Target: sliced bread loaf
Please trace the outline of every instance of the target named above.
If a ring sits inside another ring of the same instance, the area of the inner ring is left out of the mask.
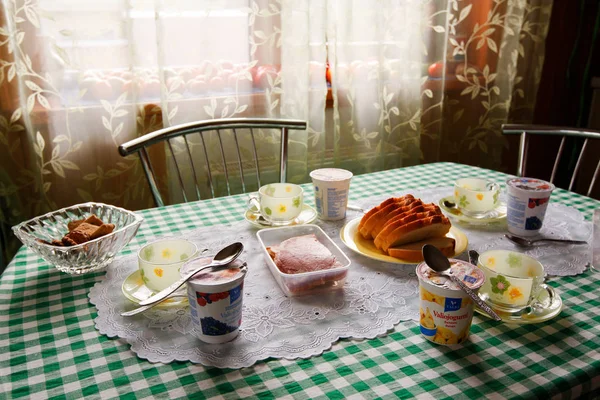
[[[383,246],[389,235],[399,228],[409,223],[423,218],[436,216],[439,215],[436,210],[429,210],[431,211],[415,212],[410,212],[400,218],[396,218],[394,222],[388,223],[386,224],[379,234],[375,237],[374,242],[375,246],[380,249],[383,249]]]
[[[406,199],[389,204],[382,208],[372,215],[372,217],[368,219],[360,230],[361,235],[366,239],[370,239],[374,237],[372,234],[376,226],[385,224],[390,218],[391,214],[398,211],[403,212],[409,210],[413,205],[417,206],[422,203],[421,200],[413,198],[406,198]]]
[[[435,215],[426,217],[409,222],[397,228],[385,237],[381,244],[381,249],[386,252],[391,247],[396,247],[400,245],[423,240],[427,238],[444,236],[449,232],[451,225],[450,221],[444,215]]]
[[[371,231],[371,236],[375,239],[387,225],[393,224],[398,221],[412,214],[434,211],[437,212],[435,206],[431,204],[423,204],[420,201],[411,203],[406,209],[400,209],[396,210],[388,215],[388,219],[383,221],[379,221]]]
[[[388,205],[398,201],[402,201],[403,199],[410,198],[415,198],[411,195],[410,194],[396,198],[389,198],[387,199],[377,206],[376,206],[371,209],[364,215],[359,223],[358,228],[359,232],[363,226],[373,215],[374,214],[382,208]]]
[[[455,250],[455,239],[443,236],[445,237],[438,237],[430,238],[417,242],[410,243],[395,247],[390,247],[387,252],[390,256],[409,262],[419,262],[423,261],[422,248],[426,243],[434,246],[440,250],[446,257],[453,257]]]

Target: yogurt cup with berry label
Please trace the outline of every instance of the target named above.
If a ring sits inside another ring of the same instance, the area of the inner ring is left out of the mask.
[[[509,232],[521,236],[533,236],[539,233],[542,226],[547,207],[552,193],[555,187],[552,183],[533,178],[512,178],[507,180],[507,220]]]
[[[420,332],[430,341],[444,345],[453,345],[463,343],[468,337],[473,316],[474,306],[472,299],[456,284],[447,277],[439,274],[429,267],[426,263],[422,262],[416,268],[420,289]],[[460,279],[475,292],[484,284],[485,277],[482,271],[474,265],[457,259],[450,259],[451,267],[447,272],[456,276]]]
[[[230,268],[213,271],[204,271],[198,274],[191,280],[187,282],[187,289],[194,335],[204,342],[213,344],[224,343],[232,340],[238,335],[242,317],[243,285],[247,270],[244,262],[238,259],[229,264]],[[187,262],[181,269],[182,276],[196,268],[211,263],[211,258],[197,258]]]

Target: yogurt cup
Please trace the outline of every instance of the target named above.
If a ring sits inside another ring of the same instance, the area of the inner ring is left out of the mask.
[[[419,280],[420,292],[420,330],[425,338],[438,344],[447,345],[459,344],[465,341],[468,337],[473,316],[474,306],[472,299],[452,281],[448,278],[435,272],[424,261],[415,268]],[[485,277],[482,271],[475,265],[456,259],[450,259],[451,265],[449,272],[455,275],[465,283],[475,292],[484,284]]]
[[[541,229],[550,198],[555,186],[551,183],[542,180],[531,178],[512,178],[507,181],[507,217],[508,231],[519,236],[533,236],[539,233]]]
[[[323,220],[340,220],[345,218],[350,182],[353,175],[352,172],[343,169],[335,168],[325,168],[321,169],[313,170],[310,174],[314,187],[316,208],[319,218]]]
[[[217,271],[210,271],[198,273],[193,279],[187,282],[187,289],[194,335],[203,342],[215,344],[231,341],[238,335],[242,317],[243,283],[248,269],[241,260],[236,260],[230,264],[231,268]],[[186,263],[181,270],[182,276],[194,269],[211,262],[211,258],[196,258]]]

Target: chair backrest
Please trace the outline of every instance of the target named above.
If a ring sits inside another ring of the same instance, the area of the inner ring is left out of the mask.
[[[249,130],[252,146],[256,179],[259,187],[261,186],[260,179],[259,157],[257,151],[254,129],[277,129],[281,131],[280,150],[279,182],[285,182],[287,177],[287,167],[289,130],[306,130],[307,122],[301,120],[269,119],[229,118],[231,119],[218,119],[194,122],[179,125],[158,130],[127,142],[119,146],[119,153],[124,157],[137,152],[157,206],[163,206],[164,202],[158,187],[156,178],[147,149],[151,145],[166,141],[169,152],[173,160],[178,182],[185,202],[189,201],[184,186],[182,170],[178,164],[171,140],[183,136],[183,142],[190,161],[197,199],[201,199],[197,173],[193,160],[188,136],[192,134],[199,134],[206,163],[210,191],[213,198],[215,197],[215,188],[205,136],[209,132],[216,132],[223,170],[227,187],[227,195],[231,194],[230,183],[230,175],[225,154],[222,136],[223,131],[233,131],[233,136],[237,158],[237,164],[239,169],[242,191],[246,193],[246,185],[238,136],[238,130]]]
[[[575,128],[559,127],[536,125],[510,124],[504,124],[501,131],[506,135],[512,135],[516,134],[520,135],[519,158],[517,173],[518,176],[524,176],[527,164],[528,144],[529,135],[545,135],[558,136],[562,137],[559,149],[553,167],[550,180],[553,184],[558,170],[558,166],[564,151],[566,138],[571,137],[584,139],[583,144],[579,152],[578,158],[571,177],[568,189],[572,190],[574,186],[578,172],[579,172],[584,154],[590,140],[600,140],[600,131],[596,130]],[[588,189],[586,195],[590,196],[598,177],[600,169],[600,154],[594,154],[598,161]]]

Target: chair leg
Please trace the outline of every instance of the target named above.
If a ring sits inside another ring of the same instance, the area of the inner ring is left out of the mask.
[[[280,167],[280,182],[282,183],[286,182],[287,178],[287,169],[288,147],[288,128],[282,128],[281,135],[281,144]]]
[[[528,143],[528,138],[526,132],[522,132],[520,139],[519,154],[519,160],[517,172],[517,176],[521,177],[524,176],[526,165],[526,158]]]

